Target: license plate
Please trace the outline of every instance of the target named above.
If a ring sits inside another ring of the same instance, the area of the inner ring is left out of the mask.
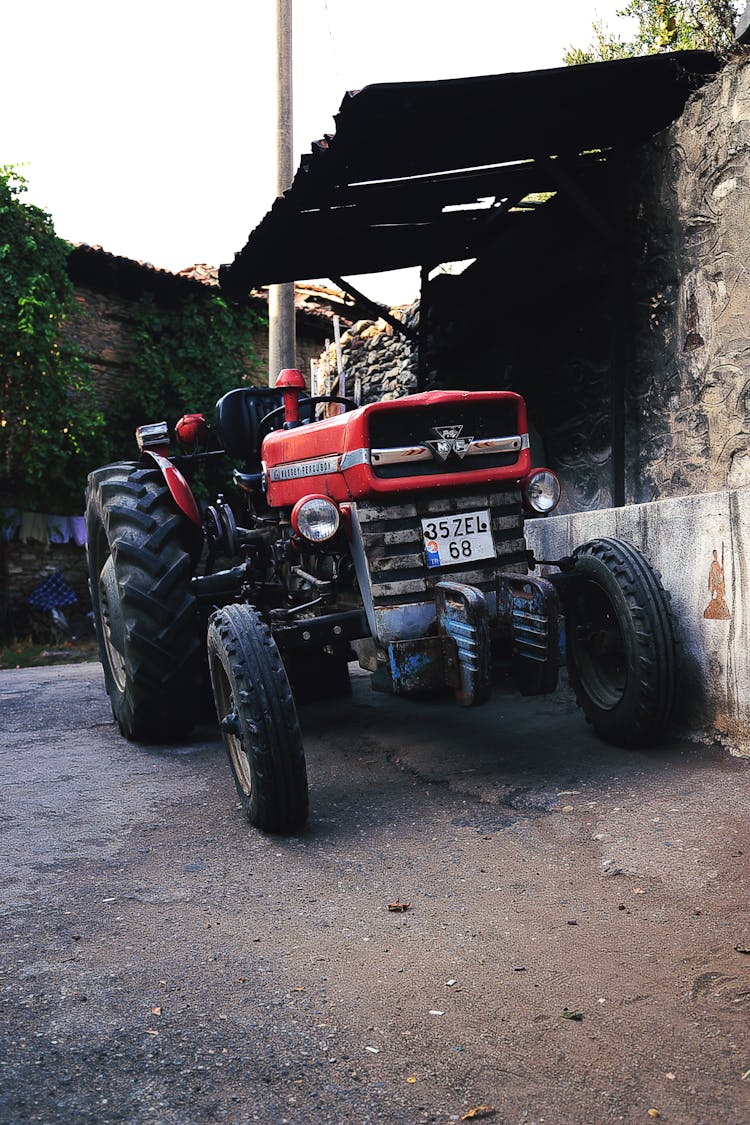
[[[468,513],[453,513],[421,520],[425,554],[428,567],[439,567],[494,557],[496,553],[491,530],[491,517],[487,509]]]

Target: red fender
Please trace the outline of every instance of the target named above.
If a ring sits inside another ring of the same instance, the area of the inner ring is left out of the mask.
[[[161,472],[164,478],[171,495],[178,507],[192,522],[201,528],[202,522],[198,507],[190,487],[186,479],[169,459],[151,450],[144,450],[141,456],[151,458]]]

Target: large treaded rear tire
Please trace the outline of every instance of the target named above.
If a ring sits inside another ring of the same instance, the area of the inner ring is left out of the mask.
[[[675,702],[677,682],[677,648],[669,597],[655,572],[640,551],[627,542],[609,537],[586,542],[575,550],[576,592],[565,605],[568,669],[578,704],[595,730],[605,740],[619,746],[643,747],[657,743],[667,730]]]
[[[277,646],[268,628],[254,609],[246,604],[231,604],[214,613],[209,622],[207,643],[209,667],[217,712],[237,791],[244,811],[253,825],[267,832],[288,833],[303,826],[308,816],[308,788],[305,759],[294,700]]]
[[[200,531],[176,508],[160,471],[126,462],[100,468],[89,475],[86,498],[87,554],[90,593],[100,655],[113,714],[122,734],[128,739],[144,741],[175,741],[188,733],[196,721],[200,697],[203,660],[199,616],[190,585],[201,543]]]

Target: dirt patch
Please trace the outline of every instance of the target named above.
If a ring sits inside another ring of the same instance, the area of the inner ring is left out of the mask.
[[[66,640],[59,643],[37,643],[30,641],[17,641],[0,647],[0,669],[15,669],[60,664],[98,661],[98,649],[95,640],[87,638],[79,640]]]

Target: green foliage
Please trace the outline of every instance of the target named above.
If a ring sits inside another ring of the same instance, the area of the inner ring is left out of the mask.
[[[158,305],[149,295],[143,298],[138,306],[132,354],[128,356],[130,374],[125,397],[115,413],[110,409],[108,428],[114,456],[131,457],[135,448],[134,431],[138,425],[166,420],[172,428],[182,414],[203,411],[210,423],[216,400],[224,393],[253,377],[252,333],[261,320],[251,309],[230,307],[218,294],[205,297],[194,297],[169,307]]]
[[[23,176],[13,167],[0,167],[0,488],[18,506],[59,513],[81,511],[86,477],[91,468],[112,459],[136,457],[134,430],[140,424],[166,419],[172,426],[183,413],[203,410],[210,420],[214,404],[221,394],[255,376],[250,334],[261,320],[252,310],[231,308],[218,294],[175,302],[168,308],[145,296],[138,306],[133,347],[118,403],[107,407],[107,422],[98,406],[92,372],[65,330],[66,311],[73,296],[66,266],[70,246],[56,235],[50,215],[20,200],[26,186]]]
[[[36,505],[43,494],[45,511],[80,511],[87,469],[104,453],[103,418],[96,406],[90,371],[73,345],[63,336],[65,313],[71,290],[66,268],[68,245],[55,234],[51,218],[39,208],[22,202],[20,197],[27,187],[24,179],[14,167],[0,167],[0,488],[11,493],[18,506]]]
[[[699,49],[711,50],[719,54],[727,54],[737,47],[734,37],[735,22],[740,4],[727,0],[629,0],[625,7],[617,12],[618,17],[635,20],[635,34],[627,40],[609,31],[602,22],[593,22],[592,27],[594,35],[592,43],[586,48],[569,48],[562,59],[567,65],[571,65],[673,51]]]

